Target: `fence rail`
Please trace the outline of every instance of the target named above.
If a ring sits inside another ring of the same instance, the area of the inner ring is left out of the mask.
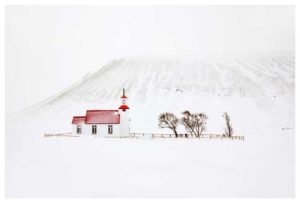
[[[202,134],[199,136],[198,136],[191,134],[178,134],[178,136],[174,135],[176,134],[171,134],[153,133],[130,133],[130,136],[133,137],[150,137],[154,139],[155,138],[164,138],[162,139],[171,138],[181,138],[192,139],[190,138],[197,139],[222,139],[239,140],[244,141],[244,136],[230,136],[230,137],[222,135],[223,134]]]
[[[44,134],[44,137],[78,137],[80,136],[75,134],[69,133],[51,133],[53,134],[49,133]]]
[[[174,134],[151,133],[150,133],[130,133],[130,136],[108,136],[104,138],[117,138],[121,139],[126,138],[134,138],[138,139],[141,138],[160,139],[166,139],[170,138],[177,139],[211,139],[230,140],[237,140],[244,141],[244,136],[230,136],[232,137],[225,136],[221,134],[201,134],[200,136],[196,136],[192,134],[178,134],[178,136],[177,136]],[[44,137],[80,137],[81,135],[70,133],[59,133],[53,134],[46,133],[48,134],[44,134]]]

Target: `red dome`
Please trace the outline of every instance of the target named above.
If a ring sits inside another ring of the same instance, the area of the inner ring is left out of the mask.
[[[120,106],[119,109],[125,110],[130,108],[126,105],[124,104]]]

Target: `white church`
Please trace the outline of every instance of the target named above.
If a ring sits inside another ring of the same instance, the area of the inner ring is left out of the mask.
[[[130,136],[129,113],[129,108],[126,102],[127,98],[125,94],[125,89],[123,89],[123,95],[121,96],[122,104],[118,110],[87,110],[85,116],[73,116],[72,123],[72,128],[73,134],[86,135],[105,136],[103,137],[110,136]]]

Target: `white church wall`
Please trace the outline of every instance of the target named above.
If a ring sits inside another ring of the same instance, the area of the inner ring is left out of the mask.
[[[82,127],[82,135],[84,136],[88,135],[87,136],[91,135],[98,136],[119,136],[120,129],[120,125],[118,124],[95,124],[96,126],[97,126],[97,132],[96,134],[92,134],[92,127],[94,124],[89,124],[84,124]],[[108,126],[111,125],[112,125],[113,129],[113,133],[112,134],[108,134]]]
[[[72,124],[72,132],[73,134],[77,134],[77,125]]]
[[[130,131],[129,116],[129,112],[128,110],[124,111],[121,110],[119,111],[120,115],[120,135],[123,136],[128,136],[130,135]]]

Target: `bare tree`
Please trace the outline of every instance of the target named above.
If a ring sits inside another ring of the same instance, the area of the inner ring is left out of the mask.
[[[228,114],[228,113],[225,112],[223,115],[223,118],[224,116],[226,122],[225,133],[222,135],[226,137],[231,137],[233,134],[233,128],[231,123],[230,118]]]
[[[182,111],[183,117],[181,118],[181,122],[184,126],[187,132],[193,135],[196,135],[195,128],[195,126],[192,119],[192,114],[187,110],[183,112]]]
[[[181,122],[184,126],[187,132],[193,135],[195,135],[199,137],[206,128],[205,125],[206,125],[206,121],[208,118],[208,116],[206,114],[202,113],[197,113],[193,114],[186,110],[187,111],[182,112],[183,116],[183,118],[181,118]]]
[[[193,114],[193,119],[195,123],[195,127],[196,135],[199,137],[206,128],[206,121],[208,118],[208,116],[206,114],[202,113],[196,113],[198,114]]]
[[[165,113],[160,114],[159,117],[159,127],[162,128],[167,128],[171,129],[174,133],[176,137],[178,137],[177,128],[179,123],[179,119],[172,113],[165,112]]]

